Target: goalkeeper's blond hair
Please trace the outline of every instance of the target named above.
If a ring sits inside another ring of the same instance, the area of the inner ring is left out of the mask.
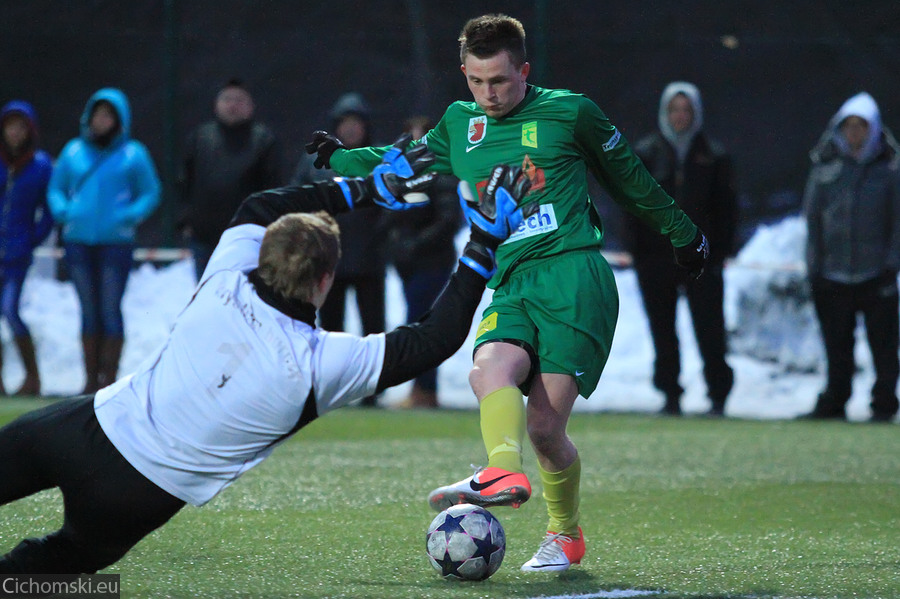
[[[260,249],[258,273],[262,280],[279,294],[288,299],[310,302],[317,285],[323,276],[334,272],[340,257],[340,234],[338,224],[332,216],[325,212],[311,213],[295,213],[284,215],[267,227]]]

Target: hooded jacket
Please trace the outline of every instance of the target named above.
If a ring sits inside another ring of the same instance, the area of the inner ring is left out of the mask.
[[[894,276],[900,269],[900,148],[889,131],[883,128],[879,109],[873,98],[864,91],[847,100],[832,118],[815,148],[810,153],[812,165],[803,200],[808,230],[806,259],[809,277],[821,277],[838,283],[855,284],[870,280],[888,272]],[[842,122],[850,116],[860,117],[869,124],[869,132],[859,156],[854,157],[840,129]]]
[[[335,216],[341,231],[341,257],[336,270],[336,277],[338,281],[362,277],[382,277],[385,271],[387,257],[385,247],[385,237],[390,216],[382,211],[365,210],[345,213]],[[370,108],[361,95],[355,92],[348,92],[339,97],[329,112],[331,132],[335,132],[341,120],[350,115],[358,116],[365,122],[367,134],[362,143],[362,148],[371,145]],[[292,184],[305,184],[335,178],[337,173],[329,169],[316,169],[314,165],[315,155],[309,155],[302,158],[293,175]]]
[[[119,89],[104,88],[91,95],[80,118],[80,136],[69,141],[62,150],[50,181],[48,203],[54,218],[63,225],[62,234],[64,241],[92,245],[133,243],[137,226],[149,216],[160,202],[160,182],[150,155],[143,144],[130,138],[132,117],[128,99]],[[100,101],[106,101],[114,108],[119,118],[119,130],[107,146],[98,145],[92,138],[89,123],[94,106]]]
[[[635,152],[641,159],[653,177],[705,234],[709,240],[711,252],[710,263],[720,265],[735,252],[738,211],[734,174],[731,160],[721,145],[707,136],[703,130],[703,109],[700,93],[694,85],[686,82],[673,82],[666,87],[661,97],[658,116],[658,131],[639,140],[634,146]],[[625,221],[628,227],[627,248],[637,261],[651,260],[672,262],[670,241],[656,233],[637,218],[629,214]],[[691,127],[685,132],[675,133],[668,121],[668,104],[678,94],[683,94],[691,103],[694,115]]]
[[[46,238],[52,227],[52,220],[46,198],[48,185],[52,170],[52,160],[45,151],[37,149],[38,133],[36,112],[31,105],[23,101],[11,101],[0,110],[0,126],[12,115],[19,115],[25,118],[29,126],[30,134],[23,151],[14,156],[4,142],[0,141],[0,161],[4,165],[0,177],[0,266],[27,268],[31,261],[33,249]]]

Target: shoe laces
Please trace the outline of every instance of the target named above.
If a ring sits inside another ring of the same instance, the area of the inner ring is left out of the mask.
[[[547,561],[555,560],[561,553],[565,555],[564,544],[570,544],[574,541],[570,536],[559,533],[554,533],[548,532],[544,539],[542,540],[538,550],[535,555],[538,560]]]

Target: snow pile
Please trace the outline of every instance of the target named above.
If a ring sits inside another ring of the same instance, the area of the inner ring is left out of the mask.
[[[786,371],[815,372],[823,369],[824,357],[818,324],[812,302],[804,264],[806,237],[806,222],[800,217],[791,217],[771,226],[761,226],[726,271],[726,321],[730,336],[730,347],[732,352],[779,364]]]

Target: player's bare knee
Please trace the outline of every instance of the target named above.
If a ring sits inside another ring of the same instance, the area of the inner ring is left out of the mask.
[[[480,399],[489,392],[486,382],[487,374],[483,368],[481,368],[476,364],[470,371],[468,377],[468,381],[475,395]]]

